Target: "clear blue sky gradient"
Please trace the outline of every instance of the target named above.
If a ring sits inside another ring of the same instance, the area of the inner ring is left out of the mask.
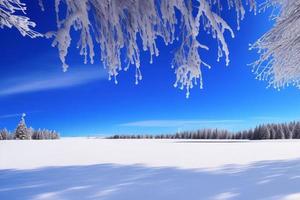
[[[178,130],[205,128],[226,128],[230,130],[239,130],[255,126],[260,123],[296,120],[300,119],[300,91],[294,87],[287,88],[279,92],[273,89],[266,89],[267,83],[256,80],[248,64],[258,58],[257,52],[248,50],[249,46],[273,25],[268,18],[269,13],[263,13],[255,16],[251,13],[247,13],[245,20],[241,24],[241,31],[235,30],[236,38],[232,39],[227,32],[226,37],[230,50],[230,57],[231,61],[229,67],[224,66],[226,61],[216,62],[216,46],[210,35],[201,33],[201,42],[211,47],[209,52],[201,52],[205,61],[212,65],[212,70],[203,68],[204,84],[204,89],[194,88],[189,99],[185,99],[185,92],[174,88],[175,74],[170,65],[176,45],[166,47],[163,42],[159,39],[160,56],[155,59],[153,65],[149,64],[149,53],[142,53],[142,67],[143,79],[138,86],[134,84],[134,66],[127,72],[121,72],[118,78],[119,84],[115,85],[113,81],[108,81],[106,72],[102,68],[99,57],[94,65],[83,65],[83,58],[79,56],[75,46],[77,40],[73,39],[73,46],[66,60],[70,65],[70,69],[67,73],[63,73],[56,49],[51,47],[51,40],[22,37],[15,29],[0,29],[0,35],[1,45],[0,52],[0,126],[13,130],[20,119],[19,113],[27,113],[27,124],[35,128],[46,128],[59,130],[63,136],[98,135],[120,133],[171,133]],[[43,32],[50,30],[55,30],[55,16],[53,6],[50,1],[46,6],[46,11],[42,12],[35,1],[29,2],[28,13],[37,24],[36,30]],[[223,15],[232,27],[236,28],[236,19],[233,11],[225,11]]]

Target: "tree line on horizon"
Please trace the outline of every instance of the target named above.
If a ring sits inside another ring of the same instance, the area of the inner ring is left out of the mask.
[[[0,130],[0,140],[31,140],[29,139],[38,140],[58,139],[60,138],[59,132],[58,134],[57,132],[52,130],[42,129],[34,130],[32,127],[28,128],[27,128],[24,117],[25,117],[25,114],[23,114],[21,120],[18,125],[15,131],[14,132],[10,132],[6,129]]]
[[[244,130],[245,131],[232,132],[227,130],[217,129],[202,129],[191,131],[186,131],[178,132],[174,134],[145,135],[140,134],[134,135],[115,135],[107,137],[107,139],[232,139],[257,140],[280,139],[300,139],[300,121],[298,122],[293,121],[289,123],[282,123],[274,124],[276,123],[268,124],[257,125],[254,129]]]

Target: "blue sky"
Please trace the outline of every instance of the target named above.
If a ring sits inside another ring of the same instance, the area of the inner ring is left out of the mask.
[[[63,136],[92,135],[99,135],[119,133],[170,133],[180,130],[203,128],[226,128],[232,130],[239,130],[255,126],[260,123],[273,122],[281,122],[300,119],[300,91],[294,87],[287,88],[279,92],[273,89],[266,89],[267,83],[255,80],[255,76],[251,72],[251,68],[247,65],[257,58],[256,52],[247,50],[249,46],[273,25],[268,18],[268,13],[255,15],[248,13],[246,19],[242,22],[240,31],[235,30],[236,35],[235,39],[230,38],[228,33],[226,37],[230,50],[230,57],[231,61],[229,67],[225,67],[225,61],[216,62],[216,49],[215,42],[206,34],[201,35],[203,43],[211,47],[210,52],[201,52],[205,61],[212,65],[212,69],[203,69],[204,89],[194,88],[189,99],[185,99],[185,92],[173,87],[175,76],[170,64],[176,45],[167,47],[159,39],[160,56],[155,59],[153,65],[149,64],[149,56],[147,52],[142,54],[142,69],[143,79],[138,86],[134,84],[134,66],[128,72],[121,72],[118,78],[119,84],[115,85],[113,81],[108,81],[106,73],[98,59],[94,65],[83,65],[83,58],[79,56],[75,48],[72,48],[67,58],[70,68],[67,73],[63,73],[56,49],[51,47],[51,41],[42,38],[34,39],[23,37],[15,30],[0,29],[0,126],[13,130],[20,119],[20,113],[27,112],[27,124],[35,128],[46,128],[59,130]],[[38,25],[36,30],[43,32],[55,29],[55,18],[52,5],[46,5],[46,12],[41,12],[35,2],[31,2],[27,12]],[[233,12],[225,12],[224,16],[232,27],[236,27],[235,17]]]

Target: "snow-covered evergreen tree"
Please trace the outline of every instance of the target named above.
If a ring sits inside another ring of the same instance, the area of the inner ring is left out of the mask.
[[[0,136],[1,140],[9,140],[10,138],[10,134],[8,130],[6,129],[2,129],[4,130],[0,130]]]
[[[30,131],[29,130],[26,125],[25,120],[25,118],[26,114],[22,114],[22,116],[21,120],[18,125],[15,131],[14,136],[15,139],[25,140],[26,139],[31,139]]]
[[[44,139],[43,135],[43,131],[41,129],[37,129],[39,130],[36,130],[33,132],[32,139],[39,140],[40,140]]]
[[[37,129],[39,130],[34,130],[32,135],[32,139],[37,140],[43,140],[58,139],[60,138],[59,134],[55,131],[51,131],[46,129],[40,130],[42,129]]]

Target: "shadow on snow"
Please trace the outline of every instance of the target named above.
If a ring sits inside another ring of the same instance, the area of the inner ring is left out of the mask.
[[[87,166],[79,166],[57,167],[41,168],[33,170],[0,170],[0,199],[5,200],[46,200],[50,199],[61,200],[105,199],[114,200],[198,200],[214,199],[216,200],[235,199],[249,200],[264,199],[283,199],[283,197],[300,192],[300,160],[294,160],[290,161],[276,161],[260,162],[247,166],[240,167],[236,166],[227,166],[219,170],[214,171],[196,170],[186,170],[174,168],[154,168],[137,165],[126,166],[109,164],[103,164]]]

